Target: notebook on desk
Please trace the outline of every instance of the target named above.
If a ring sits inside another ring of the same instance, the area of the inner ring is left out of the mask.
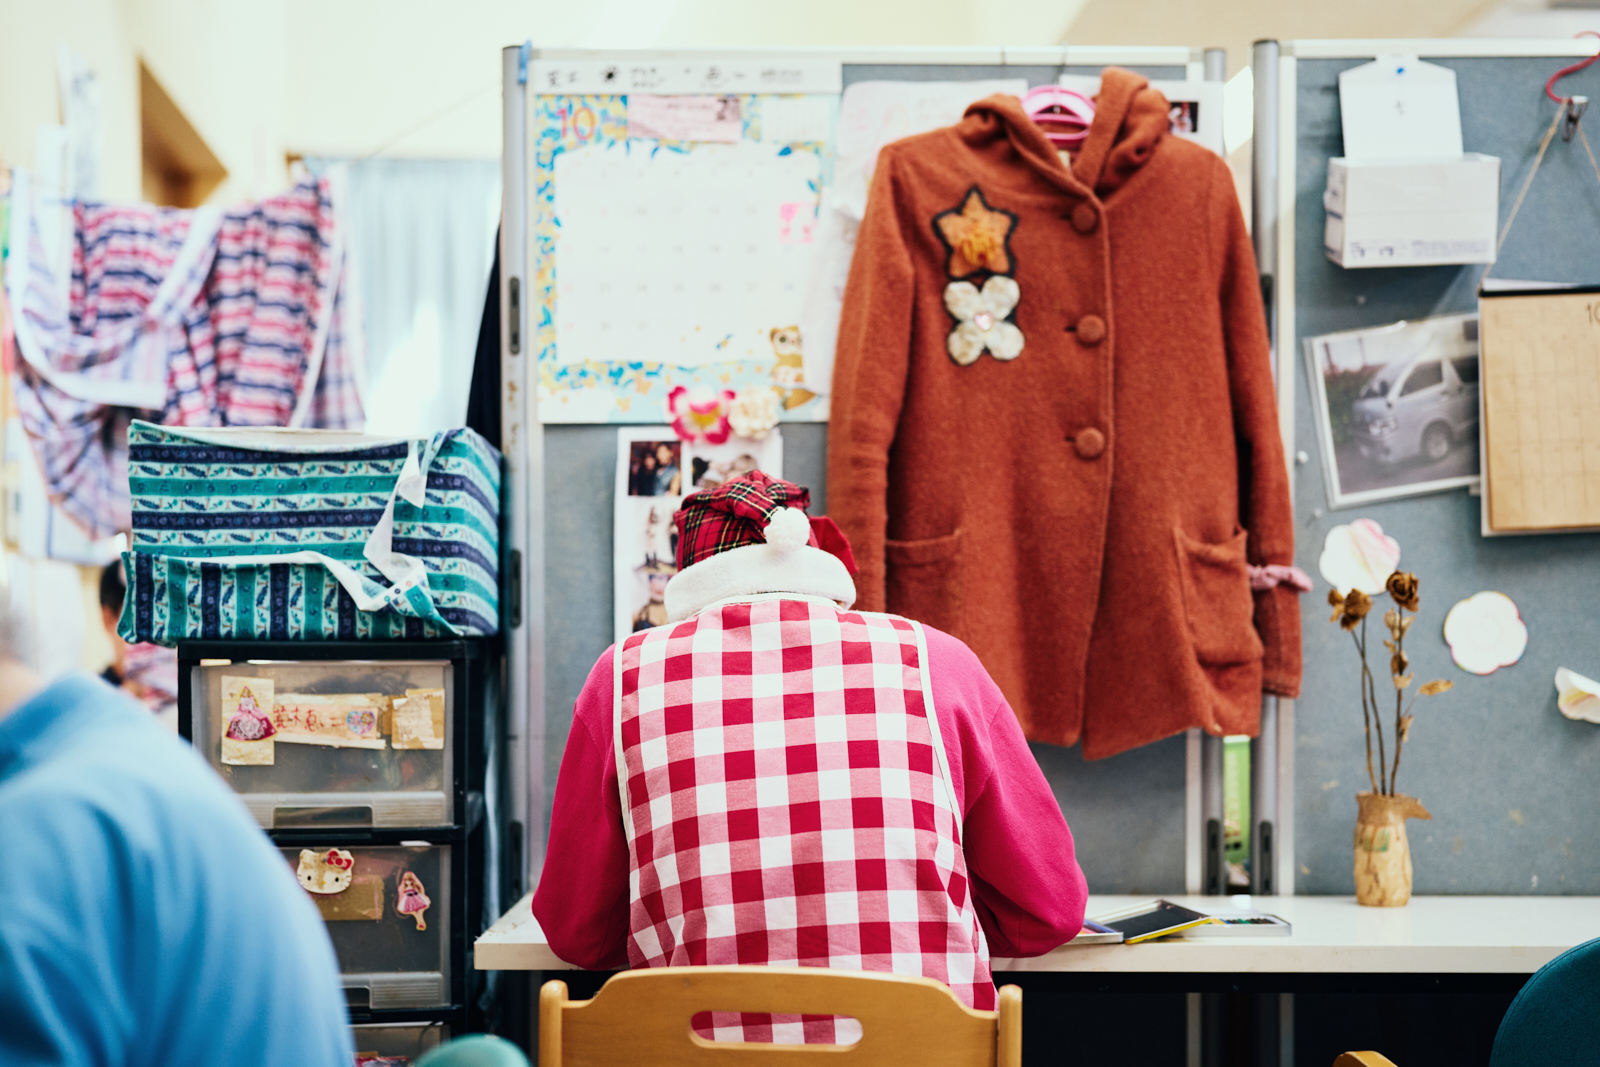
[[[1187,930],[1210,922],[1210,916],[1163,900],[1157,899],[1107,915],[1096,917],[1095,923],[1122,934],[1123,944],[1134,944]]]

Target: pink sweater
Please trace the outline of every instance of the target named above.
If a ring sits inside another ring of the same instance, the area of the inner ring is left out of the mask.
[[[926,626],[930,687],[963,820],[964,849],[978,913],[992,957],[1022,957],[1042,954],[1073,938],[1081,928],[1087,892],[1070,831],[1006,701],[970,649],[956,639]],[[591,971],[628,967],[629,856],[622,818],[613,741],[613,649],[596,663],[578,699],[556,789],[546,862],[531,908],[557,957]]]

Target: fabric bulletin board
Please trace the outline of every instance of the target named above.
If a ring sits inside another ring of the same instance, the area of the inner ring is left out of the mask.
[[[612,488],[618,435],[612,423],[666,424],[666,394],[675,386],[727,388],[780,384],[787,353],[776,351],[770,331],[792,321],[692,322],[670,298],[643,302],[661,316],[678,313],[673,332],[619,313],[611,328],[633,332],[640,349],[620,359],[589,358],[604,347],[581,347],[576,358],[562,331],[564,205],[574,203],[563,182],[580,154],[579,181],[585,167],[614,167],[603,187],[612,191],[661,176],[664,189],[701,167],[711,181],[748,160],[763,188],[734,207],[758,215],[766,245],[751,255],[778,277],[786,268],[782,252],[803,245],[801,228],[828,220],[820,209],[833,184],[839,92],[858,82],[1055,82],[1062,74],[1097,75],[1104,65],[1122,65],[1155,79],[1200,80],[1200,52],[1188,49],[1055,49],[1024,62],[996,51],[926,55],[913,51],[834,63],[838,79],[829,93],[739,93],[738,141],[685,144],[628,137],[634,98],[614,92],[548,93],[557,59],[533,61],[528,84],[530,333],[538,362],[539,412],[544,425],[542,505],[547,615],[543,720],[545,823],[575,700],[593,663],[612,641]],[[1185,886],[1185,739],[1180,736],[1102,762],[1084,763],[1078,751],[1036,745],[1036,754],[1073,827],[1093,892],[1182,893]],[[784,411],[784,475],[811,488],[814,514],[826,511],[826,400],[803,399]],[[650,202],[650,188],[634,189],[629,204],[652,211],[708,208],[707,199]],[[727,267],[705,257],[677,262],[666,282],[705,284],[692,274]],[[580,225],[592,227],[610,206],[591,188],[579,191]],[[610,65],[626,78],[629,63],[598,59],[558,85],[584,84]],[[619,309],[632,306],[627,294],[611,293]],[[589,300],[583,308],[605,309],[605,300]],[[581,264],[591,280],[605,276]]]
[[[1481,500],[1466,487],[1338,509],[1331,508],[1302,344],[1307,338],[1477,310],[1481,265],[1346,270],[1326,259],[1322,245],[1328,159],[1343,154],[1338,73],[1374,58],[1351,51],[1363,42],[1286,43],[1281,107],[1289,112],[1281,159],[1285,176],[1280,241],[1279,376],[1293,375],[1298,564],[1316,579],[1316,592],[1303,598],[1306,673],[1296,709],[1296,893],[1352,893],[1351,834],[1358,790],[1367,788],[1355,650],[1348,635],[1329,622],[1318,558],[1331,527],[1370,517],[1401,545],[1400,569],[1419,574],[1423,609],[1407,647],[1417,679],[1449,678],[1456,688],[1418,709],[1399,775],[1399,790],[1422,800],[1434,819],[1409,823],[1418,894],[1600,894],[1600,834],[1588,788],[1600,767],[1600,726],[1561,715],[1553,679],[1558,667],[1600,677],[1600,534],[1568,533],[1485,538],[1480,527]],[[1465,151],[1500,156],[1502,226],[1555,111],[1542,88],[1552,73],[1573,61],[1569,42],[1382,42],[1389,53],[1423,50],[1423,59],[1456,71]],[[1600,224],[1600,188],[1580,142],[1554,140],[1493,268],[1493,278],[1583,284],[1600,282],[1592,235]],[[1456,668],[1441,629],[1448,610],[1465,598],[1490,589],[1508,595],[1520,610],[1530,638],[1520,661],[1484,677]],[[1600,64],[1561,81],[1560,94],[1600,94]]]

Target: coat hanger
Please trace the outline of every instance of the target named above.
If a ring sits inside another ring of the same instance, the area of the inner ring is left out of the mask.
[[[1094,102],[1082,93],[1056,85],[1045,84],[1031,89],[1022,98],[1023,110],[1033,122],[1041,128],[1050,142],[1059,150],[1074,152],[1085,142],[1095,113]]]

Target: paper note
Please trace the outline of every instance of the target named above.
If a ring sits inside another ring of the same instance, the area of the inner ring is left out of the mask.
[[[442,749],[444,744],[445,717],[444,704],[444,689],[410,689],[404,698],[395,698],[393,702],[393,744],[396,749]]]
[[[786,96],[765,98],[762,102],[760,112],[760,140],[765,143],[780,145],[802,143],[832,143],[834,119],[840,105],[840,96],[832,94],[814,94],[803,96]]]
[[[1387,56],[1341,72],[1339,79],[1344,158],[1361,162],[1385,162],[1459,159],[1463,151],[1456,73],[1445,67],[1420,61],[1414,56]]]
[[[1600,420],[1595,417],[1600,394],[1600,302],[1594,294],[1504,295],[1480,299],[1484,420],[1485,523],[1493,532],[1600,528]]]
[[[1019,96],[1028,90],[1025,79],[936,82],[870,81],[853,83],[842,94],[837,138],[834,188],[839,209],[858,221],[863,217],[870,180],[880,148],[896,140],[958,123],[970,104],[998,92]]]
[[[580,147],[557,157],[555,207],[560,226],[555,259],[557,350],[559,363],[644,361],[684,366],[773,358],[771,330],[797,324],[811,252],[819,181],[819,159],[814,153],[751,143],[698,146],[685,153],[638,141]]]
[[[221,760],[226,765],[273,765],[275,761],[274,739],[277,731],[273,721],[274,701],[272,680],[264,678],[223,676],[220,680],[222,691],[222,727]]]
[[[274,721],[277,729],[276,740],[287,743],[379,749],[387,747],[380,726],[383,708],[367,694],[301,694],[285,693],[277,697]]]
[[[639,94],[630,97],[628,104],[628,137],[634,139],[655,139],[700,142],[738,142],[743,136],[743,119],[740,96],[663,96]]]

